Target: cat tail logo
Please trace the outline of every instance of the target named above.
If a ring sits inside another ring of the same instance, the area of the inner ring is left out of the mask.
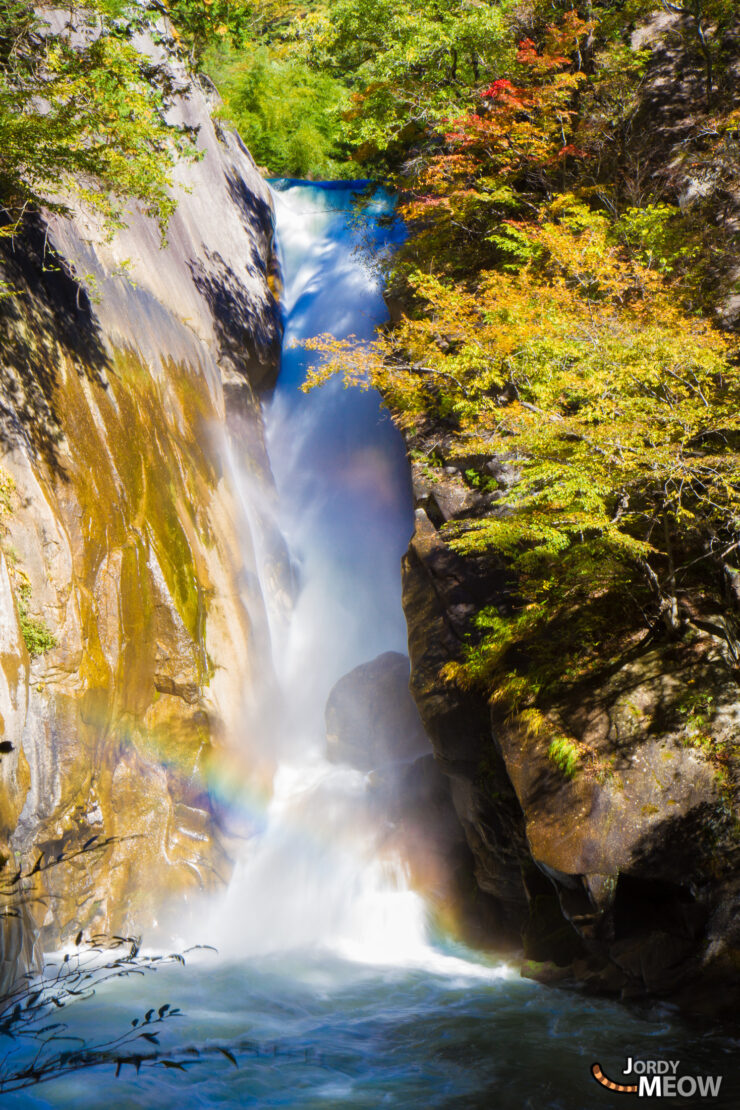
[[[614,1083],[605,1076],[599,1064],[594,1062],[591,1069],[591,1073],[598,1083],[612,1091],[624,1093],[638,1093],[638,1085],[626,1085]]]
[[[719,1097],[723,1076],[707,1076],[677,1075],[680,1061],[635,1061],[629,1057],[624,1073],[634,1077],[638,1082],[622,1083],[615,1083],[605,1075],[599,1063],[594,1063],[591,1068],[591,1073],[596,1082],[610,1091],[652,1098],[671,1097],[712,1099]]]

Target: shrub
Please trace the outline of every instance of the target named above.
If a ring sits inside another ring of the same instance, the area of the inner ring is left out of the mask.
[[[18,586],[16,601],[21,632],[29,654],[33,660],[56,647],[58,643],[56,638],[43,620],[30,616],[29,609],[31,594],[31,587],[27,579]]]
[[[578,746],[574,741],[566,737],[560,736],[552,740],[548,750],[548,758],[560,769],[567,779],[574,778],[579,768],[581,755]]]

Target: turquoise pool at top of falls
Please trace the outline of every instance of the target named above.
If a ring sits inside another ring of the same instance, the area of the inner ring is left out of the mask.
[[[382,193],[359,223],[352,216],[352,186],[282,182],[276,194],[277,227],[285,278],[286,341],[280,382],[267,411],[267,439],[277,490],[277,521],[294,559],[295,602],[289,614],[266,598],[279,704],[265,707],[264,743],[276,753],[279,767],[274,796],[261,815],[242,823],[249,835],[227,896],[212,906],[194,906],[180,929],[185,942],[215,943],[222,954],[203,952],[179,965],[101,985],[94,997],[71,1004],[62,1013],[72,1047],[117,1036],[150,1008],[168,1003],[183,1012],[163,1026],[160,1052],[186,1069],[124,1064],[117,1079],[114,1065],[91,1068],[3,1097],[9,1109],[128,1110],[132,1108],[280,1107],[307,1110],[398,1108],[402,1110],[608,1110],[628,1097],[599,1087],[589,1073],[595,1061],[617,1082],[627,1057],[680,1060],[680,1074],[724,1075],[719,1097],[705,1103],[726,1110],[740,1106],[734,1066],[738,1043],[724,1032],[690,1027],[664,1009],[641,1017],[614,1003],[543,987],[520,977],[516,967],[487,960],[428,937],[423,905],[404,885],[402,869],[377,865],[371,825],[360,819],[363,775],[326,764],[323,754],[323,706],[332,684],[357,663],[406,644],[398,565],[412,528],[409,470],[400,438],[372,392],[346,391],[337,381],[306,397],[299,391],[308,355],[292,341],[324,332],[369,337],[384,313],[380,282],[356,250],[362,241],[371,253],[382,252],[399,234]],[[246,480],[243,500],[257,534],[263,505]],[[1,1050],[27,1058],[27,1050],[5,1038]],[[268,561],[260,585],[270,594]],[[664,1105],[697,1105],[680,1097]]]

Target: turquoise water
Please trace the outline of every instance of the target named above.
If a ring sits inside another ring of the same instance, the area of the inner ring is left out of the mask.
[[[205,956],[193,966],[165,969],[145,979],[108,985],[94,999],[71,1006],[65,1015],[72,1032],[93,1039],[101,1029],[120,1030],[147,1007],[168,1002],[185,1010],[185,1017],[172,1019],[161,1038],[163,1051],[187,1062],[187,1045],[198,1044],[206,1054],[181,1073],[160,1067],[124,1068],[118,1080],[111,1064],[3,1099],[14,1110],[52,1107],[85,1109],[175,1106],[187,1110],[216,1106],[372,1110],[382,1107],[458,1110],[596,1110],[626,1104],[625,1098],[599,1088],[588,1072],[595,1060],[617,1081],[627,1056],[681,1060],[680,1074],[725,1074],[721,1097],[706,1104],[729,1110],[740,1105],[732,1071],[738,1044],[722,1034],[698,1033],[667,1017],[638,1018],[615,1004],[547,989],[508,973],[461,962],[457,968],[363,966],[315,953],[226,964]],[[218,1047],[231,1050],[239,1066],[235,1068]],[[666,1100],[664,1105],[689,1106],[687,1099]]]

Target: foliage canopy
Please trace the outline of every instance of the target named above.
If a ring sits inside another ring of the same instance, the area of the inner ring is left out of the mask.
[[[297,55],[281,53],[262,42],[251,50],[241,52],[227,46],[212,49],[206,58],[206,65],[226,104],[225,115],[237,128],[256,161],[273,176],[338,178],[356,176],[357,167],[350,161],[337,136],[337,125],[348,98],[347,90],[331,74],[313,69]]]
[[[725,590],[740,577],[740,375],[737,339],[711,319],[712,291],[722,256],[720,190],[740,179],[740,156],[727,139],[738,110],[720,64],[726,53],[725,31],[737,25],[737,11],[705,5],[714,84],[708,102],[697,101],[698,123],[689,119],[673,165],[687,159],[703,184],[693,205],[679,206],[665,176],[647,184],[640,160],[652,157],[636,135],[651,55],[632,35],[637,24],[673,5],[654,3],[555,4],[495,8],[498,23],[457,86],[438,57],[431,79],[421,64],[406,70],[379,46],[365,55],[363,23],[346,33],[347,68],[395,71],[402,104],[407,81],[419,91],[439,82],[440,101],[431,96],[411,135],[375,109],[381,92],[368,84],[358,98],[371,117],[345,123],[372,164],[392,168],[409,234],[389,277],[405,310],[394,326],[367,345],[320,336],[309,345],[325,355],[306,388],[337,372],[353,385],[377,385],[417,453],[475,460],[461,473],[472,489],[487,489],[503,465],[514,476],[442,532],[457,552],[505,568],[512,581],[507,605],[478,612],[465,659],[446,668],[449,679],[481,686],[531,726],[568,685],[585,679],[643,637],[678,638],[712,632],[737,662],[740,649]],[[668,25],[700,88],[706,59],[693,38],[691,5]],[[429,13],[443,25],[446,12],[462,42],[464,19],[442,4]],[[363,0],[340,0],[359,20]]]
[[[12,218],[28,207],[64,208],[64,196],[73,189],[115,223],[121,219],[123,198],[132,197],[142,202],[147,210],[165,222],[175,206],[167,187],[176,158],[194,154],[194,135],[168,121],[167,113],[179,91],[171,69],[140,51],[135,37],[151,23],[153,12],[148,6],[122,0],[91,0],[59,10],[37,10],[22,0],[1,0],[0,11],[0,199]]]

